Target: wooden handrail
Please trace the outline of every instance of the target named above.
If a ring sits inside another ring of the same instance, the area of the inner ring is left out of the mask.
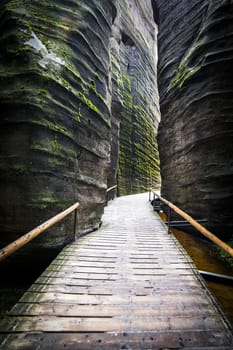
[[[115,185],[111,187],[106,190],[107,193],[114,189],[118,187],[118,185]]]
[[[106,205],[108,205],[108,202],[110,199],[114,199],[115,195],[115,193],[114,191],[111,195],[110,193],[111,191],[116,189],[118,186],[119,185],[113,185],[115,186],[110,186],[112,187],[107,188],[106,193]]]
[[[201,225],[194,219],[189,215],[182,210],[180,209],[171,202],[168,201],[162,197],[152,190],[149,192],[151,192],[164,203],[182,217],[187,221],[201,233],[225,251],[230,255],[233,257],[233,248],[232,248],[227,244],[221,240],[203,226]]]
[[[80,204],[78,202],[73,205],[67,209],[63,211],[46,221],[27,233],[8,245],[0,250],[0,261],[1,261],[13,253],[26,244],[46,230],[63,219],[72,212],[77,210]],[[75,224],[76,222],[76,211],[75,213]]]

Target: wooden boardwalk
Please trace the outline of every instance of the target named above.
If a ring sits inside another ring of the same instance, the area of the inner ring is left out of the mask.
[[[0,322],[1,340],[0,349],[15,350],[51,350],[70,349],[74,350],[117,349],[203,349],[222,350],[233,349],[232,334],[227,321],[207,288],[205,283],[196,270],[191,260],[172,235],[167,235],[167,229],[150,205],[146,194],[117,198],[106,208],[101,229],[84,237],[65,248],[12,309],[11,313]]]

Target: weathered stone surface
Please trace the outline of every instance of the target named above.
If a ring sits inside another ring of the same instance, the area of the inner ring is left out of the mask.
[[[156,138],[158,122],[160,118],[157,85],[157,24],[153,16],[152,5],[151,0],[142,1],[130,0],[117,1],[117,17],[114,23],[112,43],[112,61],[113,101],[117,101],[113,106],[112,111],[116,134],[120,134],[119,164],[118,175],[119,195],[134,193],[147,190],[151,186],[155,187],[160,180],[159,161]]]
[[[233,75],[232,71],[233,59],[233,2],[225,0],[221,1],[200,0],[168,1],[158,0],[160,14],[159,43],[159,81],[161,105],[161,122],[159,130],[159,144],[161,164],[162,184],[162,194],[196,217],[203,217],[208,219],[210,228],[218,234],[225,234],[232,233],[233,223],[233,126],[232,122],[233,104]]]
[[[105,203],[106,188],[116,183],[118,174],[120,194],[137,192],[157,183],[159,174],[157,143],[155,139],[159,116],[156,71],[157,54],[156,47],[157,27],[151,1],[147,0],[142,4],[137,0],[103,0],[35,1],[12,0],[0,2],[0,108],[1,112],[0,145],[0,191],[1,195],[0,212],[0,241],[2,246],[78,200],[81,205],[78,217],[78,232],[82,233],[98,227]],[[71,230],[73,217],[69,216],[63,223],[33,242],[29,249],[34,246],[38,254],[40,248],[45,252],[44,248],[57,250],[74,237]],[[120,144],[120,170],[118,171],[119,158],[118,157]]]
[[[95,227],[100,220],[105,202],[105,193],[107,182],[107,173],[110,157],[110,130],[111,126],[109,89],[110,60],[109,49],[112,24],[116,14],[115,1],[108,0],[83,2],[82,0],[60,1],[27,1],[8,1],[1,5],[0,34],[1,55],[0,59],[1,111],[1,126],[0,191],[1,195],[0,216],[1,244],[11,241],[14,235],[23,233],[46,219],[77,201],[81,201],[81,208],[79,212],[79,231]],[[74,237],[71,229],[66,230],[66,222],[71,225],[72,217],[35,243],[37,248],[44,245],[48,248],[58,248]]]

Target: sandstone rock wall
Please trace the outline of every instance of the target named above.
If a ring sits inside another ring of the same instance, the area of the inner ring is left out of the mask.
[[[117,102],[113,106],[112,112],[119,135],[119,141],[120,145],[119,152],[118,187],[119,194],[121,195],[146,191],[149,187],[153,187],[157,186],[160,180],[159,161],[156,138],[157,132],[157,128],[160,117],[157,87],[157,24],[153,16],[151,0],[147,0],[143,2],[135,0],[128,1],[124,0],[117,3],[118,15],[115,21],[113,29],[112,50],[113,101]]]
[[[119,193],[124,194],[144,190],[149,185],[158,183],[159,173],[157,145],[155,139],[159,116],[156,71],[157,54],[156,45],[157,28],[153,14],[151,0],[146,0],[143,4],[137,0],[103,0],[37,1],[9,0],[0,3],[0,109],[1,113],[0,144],[0,240],[2,246],[78,200],[81,205],[78,217],[78,232],[82,233],[98,227],[105,203],[106,188],[119,181]],[[72,225],[73,217],[69,216],[63,223],[33,242],[30,246],[39,253],[39,249],[57,250],[73,238]],[[118,173],[119,155],[120,147],[120,169]]]
[[[109,80],[110,70],[110,62],[109,47],[112,24],[116,14],[115,1],[109,0],[95,1],[72,0],[65,2],[57,0],[51,1],[26,1],[19,0],[6,2],[0,5],[0,52],[1,126],[0,191],[1,195],[0,212],[0,220],[1,244],[11,240],[15,235],[25,233],[29,229],[75,202],[80,200],[81,206],[79,213],[79,230],[84,231],[98,224],[105,204],[105,193],[107,185],[107,171],[110,159],[111,104]],[[73,217],[69,217],[66,221],[40,240],[35,241],[36,247],[45,246],[55,250],[74,237],[71,229]]]
[[[161,122],[159,130],[159,144],[161,163],[162,185],[162,194],[166,197],[197,218],[203,217],[208,219],[210,228],[218,234],[222,233],[226,235],[232,233],[233,203],[233,126],[232,122],[233,102],[233,75],[232,71],[233,59],[233,2],[225,0],[221,1],[201,0],[166,1],[158,0],[160,15],[159,40],[159,84],[161,104]]]

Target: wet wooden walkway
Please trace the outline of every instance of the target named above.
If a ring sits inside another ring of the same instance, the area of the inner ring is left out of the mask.
[[[74,350],[117,349],[203,349],[222,350],[233,349],[232,334],[225,318],[190,259],[173,236],[167,234],[167,228],[153,211],[148,201],[148,195],[144,194],[117,198],[106,208],[101,229],[82,238],[64,249],[47,269],[23,296],[10,313],[0,324],[1,339],[0,349],[15,350],[51,350],[70,349]]]

